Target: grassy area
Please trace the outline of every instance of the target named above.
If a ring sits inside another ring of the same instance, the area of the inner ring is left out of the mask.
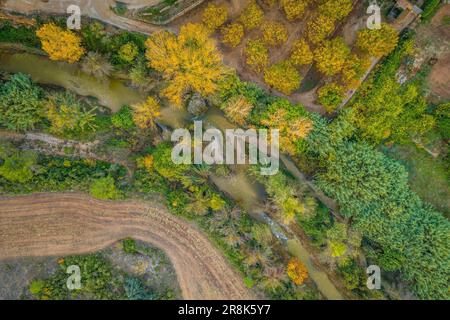
[[[449,174],[444,162],[440,157],[434,158],[425,151],[418,148],[412,144],[406,145],[398,145],[386,151],[387,154],[399,161],[407,168],[410,174],[409,181],[411,188],[426,202],[430,203],[438,210],[444,213],[448,219],[450,216],[450,205],[449,196],[450,192],[449,179]]]

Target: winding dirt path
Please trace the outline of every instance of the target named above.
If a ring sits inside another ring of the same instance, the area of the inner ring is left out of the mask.
[[[149,34],[164,29],[158,26],[131,19],[117,15],[112,11],[111,6],[115,5],[115,0],[49,0],[46,2],[39,0],[24,0],[20,1],[14,0],[3,0],[1,5],[4,10],[14,12],[19,12],[25,14],[30,14],[40,12],[59,14],[67,14],[67,6],[74,4],[79,6],[82,14],[126,30],[140,32],[145,34]],[[155,2],[151,0],[128,0],[122,2],[128,2],[133,5],[138,6],[142,5],[144,2],[150,5]]]
[[[60,256],[93,252],[100,250],[123,238],[130,237],[153,244],[165,251],[174,266],[184,299],[252,299],[256,298],[244,285],[241,277],[235,272],[222,255],[196,226],[169,213],[161,206],[146,202],[114,202],[94,200],[85,194],[40,194],[16,197],[0,197],[0,259],[35,256]]]

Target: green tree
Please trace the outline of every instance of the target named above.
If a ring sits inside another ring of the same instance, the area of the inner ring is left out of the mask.
[[[12,182],[25,183],[31,180],[34,176],[33,167],[35,167],[37,163],[37,154],[31,151],[18,151],[13,148],[9,148],[9,150],[4,150],[0,156],[3,160],[3,163],[0,167],[0,176],[2,176],[6,179]]]
[[[112,200],[120,198],[120,193],[116,187],[114,178],[110,176],[100,178],[93,181],[90,188],[90,194],[95,198],[105,200]]]
[[[360,231],[367,240],[381,248],[383,252],[397,251],[395,259],[404,279],[411,282],[414,292],[422,299],[449,299],[448,284],[450,273],[450,263],[448,259],[450,252],[450,222],[440,214],[421,202],[417,195],[410,190],[408,184],[408,174],[403,166],[363,143],[345,142],[340,144],[327,155],[323,164],[325,171],[317,175],[318,186],[328,194],[337,200],[341,206],[341,213],[352,218],[354,228]]]
[[[344,88],[336,83],[329,83],[321,87],[318,91],[318,100],[326,109],[328,113],[332,112],[342,103],[344,94]]]
[[[44,94],[42,89],[35,85],[28,76],[19,73],[12,76],[9,81],[6,82],[0,86],[0,124],[10,129],[20,131],[25,131],[35,129],[41,122],[43,118],[45,108],[43,98]]]
[[[119,128],[117,129],[129,130],[135,128],[136,126],[133,120],[133,111],[131,107],[126,105],[120,108],[120,110],[111,117],[111,121],[114,127]]]

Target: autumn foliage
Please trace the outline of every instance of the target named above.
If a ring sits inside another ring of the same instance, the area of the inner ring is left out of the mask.
[[[298,259],[294,258],[292,258],[289,262],[287,268],[287,273],[289,277],[296,285],[300,285],[304,283],[304,282],[308,277],[308,273],[307,269],[304,264],[299,261]]]
[[[149,66],[162,73],[168,85],[163,91],[163,95],[178,107],[181,107],[184,95],[189,92],[193,91],[205,96],[212,94],[216,91],[218,81],[220,81],[225,72],[220,56],[213,40],[208,37],[208,31],[203,25],[190,23],[182,26],[178,36],[166,31],[157,32],[148,38],[146,42],[147,51],[146,56],[149,61]]]
[[[233,23],[223,27],[221,31],[222,35],[222,42],[227,45],[231,47],[235,47],[239,45],[241,42],[244,35],[244,28],[242,24],[240,23]]]
[[[269,63],[269,52],[267,47],[262,39],[258,39],[254,40],[249,40],[246,45],[245,49],[246,59],[247,64],[249,65],[251,69],[257,72],[261,72]]]
[[[281,23],[276,21],[267,21],[262,24],[263,39],[266,44],[270,46],[275,46],[280,45],[286,42],[288,37],[287,30],[285,26]]]
[[[264,13],[260,6],[255,2],[257,1],[252,1],[244,10],[239,18],[239,22],[241,22],[247,30],[251,30],[261,25],[262,22],[264,17]]]
[[[273,88],[278,90],[287,95],[289,95],[300,87],[302,77],[290,61],[282,61],[271,66],[265,70],[264,75],[264,79],[267,84]]]
[[[324,41],[321,46],[317,48],[314,52],[314,58],[316,62],[318,70],[327,76],[331,76],[336,74],[342,70],[348,57],[350,54],[350,50],[342,38],[338,37],[332,40]]]
[[[203,22],[206,27],[210,30],[213,31],[217,29],[225,23],[228,17],[228,11],[226,6],[222,5],[223,6],[218,6],[211,3],[206,7],[206,8],[203,13]]]
[[[332,19],[324,15],[319,15],[311,19],[307,24],[306,29],[306,33],[308,38],[310,42],[314,44],[318,44],[331,34],[334,29],[334,23]]]
[[[286,14],[286,18],[291,21],[300,18],[301,16],[304,12],[307,5],[307,2],[302,0],[281,0],[280,3],[281,7],[285,13]]]
[[[336,20],[340,20],[344,18],[351,12],[352,8],[353,5],[352,0],[329,0],[322,4],[318,7],[320,13],[332,19]]]
[[[156,126],[155,122],[156,118],[160,116],[160,106],[157,100],[153,97],[148,97],[146,101],[141,103],[136,104],[132,106],[133,110],[133,120],[138,127],[142,129],[154,129]]]
[[[297,151],[297,144],[306,138],[313,129],[313,125],[312,120],[307,117],[302,111],[302,106],[296,105],[291,105],[288,100],[282,99],[269,106],[268,113],[261,121],[261,124],[270,128],[278,128],[280,132],[280,147],[283,152],[287,152],[291,155],[295,155]]]
[[[293,45],[292,51],[290,59],[293,64],[297,66],[306,65],[312,63],[314,57],[312,52],[309,46],[305,40],[301,39],[298,39]]]
[[[332,112],[341,104],[343,100],[344,92],[345,91],[343,87],[335,83],[329,83],[321,87],[318,91],[318,98],[319,102],[324,106],[328,113]]]
[[[51,60],[64,61],[71,63],[77,62],[83,55],[85,51],[81,44],[81,38],[71,31],[69,30],[64,30],[52,23],[46,23],[36,31],[37,37],[41,40],[42,48],[49,56]]]
[[[226,116],[239,125],[243,126],[246,124],[247,118],[250,114],[254,106],[248,101],[248,99],[243,96],[238,96],[233,98],[225,105],[224,110]]]
[[[396,46],[398,42],[398,34],[396,30],[386,23],[382,23],[380,29],[364,29],[359,31],[357,40],[356,45],[360,50],[372,56],[380,58],[389,54]]]

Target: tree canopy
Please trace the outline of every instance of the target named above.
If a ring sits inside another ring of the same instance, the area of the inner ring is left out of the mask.
[[[189,23],[181,27],[180,31],[178,36],[166,31],[162,31],[151,35],[146,42],[147,51],[146,56],[149,61],[149,66],[162,73],[168,85],[163,91],[163,95],[167,97],[174,105],[181,107],[184,95],[191,91],[197,92],[203,96],[207,96],[214,93],[217,88],[217,84],[226,72],[213,40],[209,38],[207,29],[199,24],[193,24]]]

